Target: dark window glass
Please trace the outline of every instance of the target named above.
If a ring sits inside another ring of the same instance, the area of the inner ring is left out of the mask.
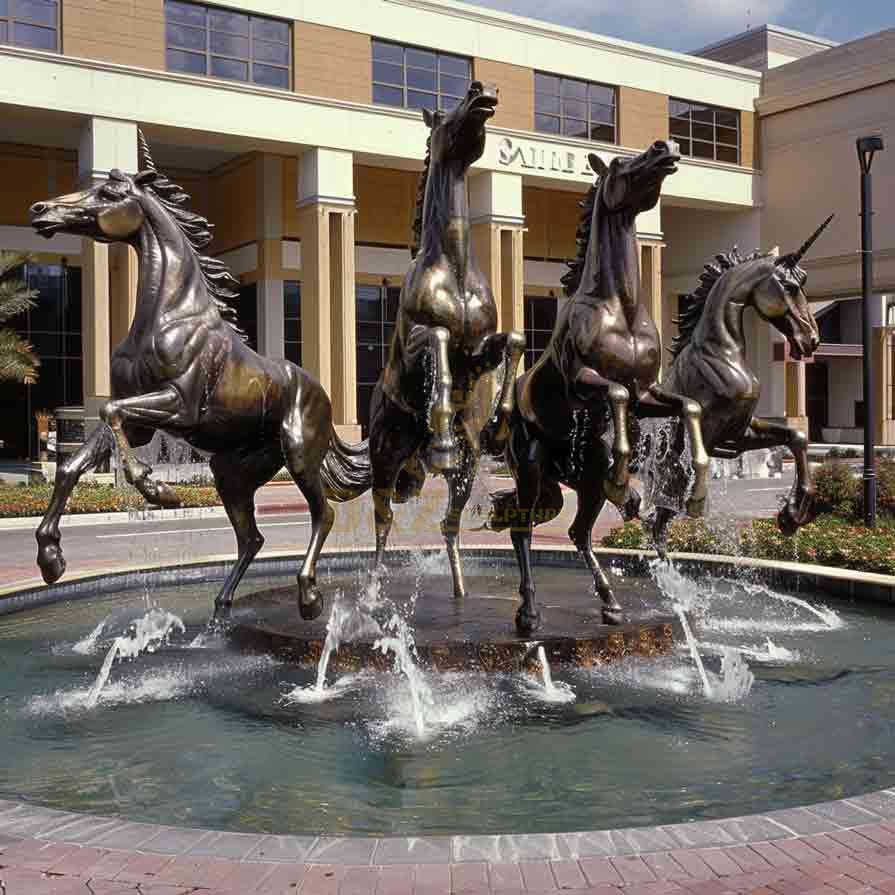
[[[392,43],[373,39],[373,103],[408,108],[421,108],[451,110],[468,91],[471,75],[471,62],[466,58]]]
[[[284,351],[286,359],[300,366],[302,361],[301,338],[301,289],[299,281],[284,281]]]
[[[167,64],[169,69],[194,74],[205,75],[281,88],[289,88],[291,65],[291,35],[289,23],[177,0],[165,0],[166,20]]]
[[[8,43],[8,26],[7,22],[0,20],[0,43]]]
[[[370,401],[376,384],[388,358],[397,312],[400,289],[396,287],[356,285],[356,352],[358,419],[365,433],[369,423]]]
[[[616,88],[610,86],[535,72],[535,128],[540,132],[563,135],[576,138],[597,140],[616,143]]]
[[[57,3],[44,0],[14,0],[14,13],[16,19],[23,21],[50,26],[55,29],[57,22]]]
[[[669,130],[672,137],[679,143],[682,155],[736,164],[740,163],[740,114],[737,110],[726,109],[674,99],[669,99]]]
[[[15,20],[12,24],[12,41],[14,45],[44,50],[57,50],[57,29],[36,26],[20,22]]]
[[[549,343],[556,320],[557,312],[557,300],[552,297],[544,297],[526,296],[524,300],[524,324],[526,340],[525,359],[525,365],[528,369],[535,363]]]

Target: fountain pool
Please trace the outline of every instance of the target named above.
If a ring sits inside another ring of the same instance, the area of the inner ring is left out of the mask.
[[[215,590],[213,581],[121,589],[0,616],[0,797],[148,822],[250,832],[388,835],[550,832],[646,825],[745,814],[842,797],[893,785],[891,746],[895,732],[895,612],[884,606],[857,605],[817,594],[778,591],[758,583],[659,569],[649,575],[615,574],[613,584],[627,612],[668,614],[684,602],[708,687],[684,642],[670,655],[592,668],[544,667],[538,648],[530,673],[431,672],[415,656],[412,640],[391,671],[329,669],[318,682],[318,670],[239,650],[226,641],[202,635]],[[510,556],[467,560],[470,585],[496,599],[515,600],[516,572]],[[98,694],[93,688],[110,649],[153,609],[158,633],[150,650],[114,663]],[[447,599],[449,574],[438,558],[426,557],[394,574],[414,576],[417,603]],[[541,600],[546,613],[569,591],[587,588],[588,577],[570,553],[568,567],[555,566],[542,576]],[[321,575],[330,606],[336,589],[348,605],[364,588],[363,578],[343,565]],[[388,630],[395,639],[412,635],[413,614],[397,600],[402,625]],[[283,586],[292,579],[253,579],[261,587]]]

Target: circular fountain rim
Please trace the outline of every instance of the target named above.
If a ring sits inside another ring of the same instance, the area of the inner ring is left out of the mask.
[[[745,845],[853,830],[895,820],[895,789],[883,789],[845,799],[748,815],[646,827],[558,833],[359,837],[320,835],[239,834],[240,862],[387,866],[425,863],[506,862],[610,857]],[[141,823],[115,817],[51,809],[20,801],[0,799],[0,831],[3,835],[36,840],[40,847],[52,843],[172,856],[188,854],[217,859],[234,859],[232,834],[212,829]],[[214,555],[176,563],[82,572],[64,583],[23,582],[0,588],[0,615],[97,594],[93,584],[107,578],[117,592],[130,579],[131,588],[142,587],[143,576],[170,573],[172,585],[220,579],[234,557]],[[674,554],[681,568],[709,564],[719,575],[734,569],[750,569],[789,589],[805,583],[848,597],[886,603],[895,602],[895,577],[813,565],[700,554]],[[256,577],[294,572],[303,554],[287,551],[257,558]],[[599,549],[600,558],[643,569],[656,553],[641,550]],[[539,564],[566,563],[577,554],[573,547],[557,546],[534,548],[533,557]],[[464,547],[465,555],[496,557],[514,563],[512,548],[500,546]],[[443,550],[441,544],[389,551],[390,558]],[[373,551],[344,548],[327,552],[327,557],[369,557]]]

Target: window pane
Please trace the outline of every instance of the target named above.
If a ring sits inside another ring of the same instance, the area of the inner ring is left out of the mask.
[[[13,26],[13,43],[23,46],[46,50],[55,50],[57,46],[56,31],[52,29],[16,23]]]
[[[535,329],[552,330],[556,321],[557,309],[556,299],[536,299],[531,302],[531,328]]]
[[[562,79],[561,94],[565,99],[567,97],[587,100],[588,83],[569,79]]]
[[[381,303],[377,295],[376,305],[377,309],[371,310],[367,306],[367,311],[375,317],[372,321],[359,320],[356,324],[356,336],[359,345],[379,345],[381,337],[381,324],[378,319],[378,307]],[[361,310],[360,304],[357,311]],[[378,352],[376,355],[378,361]]]
[[[383,104],[401,107],[404,103],[403,89],[395,87],[389,87],[373,84],[373,99],[374,103]]]
[[[559,95],[559,85],[560,79],[555,76],[535,73],[535,90],[539,92]]]
[[[397,45],[374,40],[373,43],[373,56],[374,60],[390,62],[398,64],[403,64],[404,58],[403,48]]]
[[[560,97],[547,94],[535,94],[535,110],[542,113],[559,115],[560,111]]]
[[[716,138],[718,142],[733,146],[738,146],[738,132],[734,129],[723,127],[716,127]]]
[[[166,27],[166,36],[168,46],[179,47],[190,49],[195,49],[204,51],[206,48],[206,30],[169,22]]]
[[[172,70],[195,74],[206,75],[206,56],[197,54],[184,52],[179,50],[167,50],[167,67]]]
[[[252,53],[255,60],[283,65],[289,65],[290,49],[287,44],[275,43],[255,39],[252,45]]]
[[[434,71],[429,71],[417,68],[407,67],[407,84],[409,88],[435,92],[437,89],[437,77]]]
[[[57,23],[57,10],[56,3],[45,0],[16,0],[14,12],[15,18],[55,27]]]
[[[603,142],[615,143],[615,129],[613,125],[607,124],[593,123],[591,126],[590,139]]]
[[[563,99],[562,104],[562,111],[564,116],[585,119],[587,116],[587,104],[582,101],[571,99]]]
[[[9,39],[8,36],[7,23],[0,21],[0,43],[7,43]]]
[[[614,125],[615,121],[615,111],[614,107],[595,103],[591,103],[590,108],[591,119],[592,123],[598,123]]]
[[[462,97],[451,96],[444,94],[440,94],[438,100],[438,105],[441,110],[445,112],[451,112],[461,103]]]
[[[737,164],[739,163],[739,155],[737,147],[727,147],[720,144],[717,148],[717,160],[719,161]]]
[[[249,32],[249,18],[247,15],[221,10],[213,9],[209,11],[209,25],[211,29],[248,37]]]
[[[419,109],[426,108],[435,111],[437,107],[437,101],[435,95],[421,92],[408,90],[407,95],[407,107]]]
[[[249,44],[248,38],[236,36],[220,32],[211,32],[210,36],[211,52],[246,59],[248,58]]]
[[[454,96],[465,96],[469,87],[469,82],[467,79],[442,75],[440,78],[440,88],[441,92]]]
[[[406,65],[415,67],[430,69],[434,71],[436,68],[436,57],[435,53],[411,48],[406,48]]]
[[[462,57],[451,56],[447,55],[439,55],[439,69],[442,74],[448,74],[464,78],[469,80],[470,74],[470,64],[469,60]]]
[[[607,105],[615,105],[615,89],[604,85],[594,84],[589,84],[589,96],[590,100]]]
[[[300,293],[300,284],[296,281],[286,281],[284,284],[284,318],[289,319],[296,319],[300,317],[301,306]]]
[[[714,123],[714,108],[701,105],[693,105],[691,108],[691,116],[694,121],[706,122],[712,124]]]
[[[374,61],[373,66],[373,80],[377,82],[383,82],[388,84],[403,85],[403,66]]]
[[[691,143],[689,139],[680,139],[678,141],[680,154],[686,156],[691,156]]]
[[[672,118],[670,121],[670,132],[672,136],[687,138],[690,136],[690,124],[689,120],[684,120],[677,118]]]
[[[189,3],[179,2],[176,0],[167,0],[165,7],[166,17],[170,20],[193,25],[204,26],[206,23],[206,9],[201,6]]]
[[[252,69],[252,79],[254,83],[261,85],[279,88],[289,88],[289,68],[284,68],[254,63]]]
[[[356,289],[356,321],[361,322],[377,322],[381,320],[381,293],[379,287],[358,285]]]
[[[572,137],[583,138],[587,138],[588,132],[587,122],[583,120],[567,118],[563,120],[563,135]]]
[[[678,116],[682,117],[689,116],[690,104],[679,100],[669,100],[669,112],[670,116]]]
[[[285,359],[301,367],[302,354],[301,356],[301,343],[286,341],[284,344],[284,349]]]
[[[281,43],[290,43],[290,25],[286,22],[254,17],[251,20],[253,38],[280,42]]]
[[[560,118],[541,114],[536,114],[535,119],[535,126],[537,131],[548,133],[559,134],[560,130]]]
[[[8,15],[8,0],[0,0],[0,16],[4,16]]]
[[[710,125],[705,124],[694,121],[692,132],[692,137],[697,140],[713,141],[714,137],[714,128]]]
[[[739,113],[733,110],[717,109],[716,112],[716,124],[726,127],[737,128],[739,123]]]
[[[692,156],[699,158],[714,159],[714,149],[713,144],[694,140],[692,146]]]
[[[248,64],[237,60],[227,59],[216,57],[212,57],[211,62],[211,74],[215,76],[233,80],[248,81]]]

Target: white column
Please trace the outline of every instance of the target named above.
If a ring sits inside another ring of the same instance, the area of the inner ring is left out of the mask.
[[[284,287],[282,275],[282,247],[283,225],[282,202],[282,177],[283,163],[280,157],[264,154],[259,161],[258,186],[256,195],[257,207],[260,276],[257,285],[258,348],[261,353],[271,358],[281,358],[285,357],[284,338]]]

